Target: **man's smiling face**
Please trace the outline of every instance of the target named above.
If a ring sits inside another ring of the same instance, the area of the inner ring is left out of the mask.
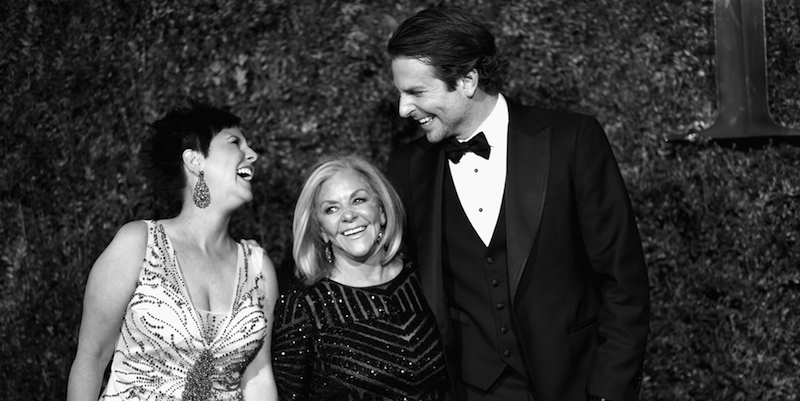
[[[449,91],[445,82],[437,77],[435,68],[415,58],[398,57],[392,60],[391,66],[394,84],[400,94],[399,107],[399,115],[404,118],[411,118],[418,122],[424,131],[429,142],[436,143],[448,137],[455,136],[465,140],[472,133],[469,115],[472,99],[464,92],[462,80],[457,80],[455,90]]]

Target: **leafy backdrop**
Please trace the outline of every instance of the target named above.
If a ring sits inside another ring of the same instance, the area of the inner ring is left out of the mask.
[[[116,0],[0,0],[0,162],[0,361],[0,398],[7,400],[63,400],[68,372],[75,351],[84,285],[90,267],[120,225],[129,220],[159,217],[162,208],[141,176],[136,162],[145,125],[192,97],[228,108],[245,120],[246,135],[261,155],[256,165],[255,200],[236,215],[231,228],[234,237],[257,238],[284,272],[290,270],[291,215],[304,170],[322,154],[357,151],[383,166],[392,147],[415,135],[415,127],[396,116],[397,96],[392,86],[384,44],[400,21],[435,2],[420,0],[222,0],[125,2]],[[800,152],[795,146],[777,144],[757,149],[733,149],[712,144],[680,146],[663,143],[663,136],[704,129],[713,123],[716,110],[713,1],[597,0],[453,0],[440,3],[466,6],[483,17],[512,61],[511,78],[503,93],[527,103],[595,114],[606,129],[632,197],[649,266],[653,314],[642,400],[796,400],[800,392],[799,251]],[[769,105],[774,119],[784,126],[800,128],[800,3],[783,0],[765,0]]]

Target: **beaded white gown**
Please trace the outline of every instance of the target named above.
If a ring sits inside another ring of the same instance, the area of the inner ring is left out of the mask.
[[[265,300],[265,287],[262,274],[263,249],[239,243],[236,286],[230,313],[213,313],[196,309],[192,303],[172,245],[161,224],[155,221],[147,221],[148,229],[147,248],[136,289],[126,311],[112,361],[110,377],[100,400],[240,400],[242,396],[240,388],[241,376],[260,348],[267,333],[267,320],[262,307]]]

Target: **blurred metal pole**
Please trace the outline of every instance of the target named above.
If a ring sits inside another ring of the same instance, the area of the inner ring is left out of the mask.
[[[761,139],[800,137],[800,132],[777,124],[772,118],[769,111],[766,65],[766,43],[764,9],[764,0],[714,0],[714,5],[716,40],[717,114],[715,124],[702,132],[668,138],[668,141],[695,141],[702,138],[714,140]]]

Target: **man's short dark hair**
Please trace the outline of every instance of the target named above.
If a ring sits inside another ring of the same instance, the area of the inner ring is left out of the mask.
[[[509,63],[496,46],[494,37],[475,15],[461,8],[453,7],[436,7],[424,10],[404,21],[397,29],[387,45],[388,52],[392,59],[399,58],[412,58],[434,67],[438,78],[445,82],[449,90],[454,90],[457,80],[473,69],[477,70],[479,77],[479,87],[488,94],[497,94],[504,82]]]

